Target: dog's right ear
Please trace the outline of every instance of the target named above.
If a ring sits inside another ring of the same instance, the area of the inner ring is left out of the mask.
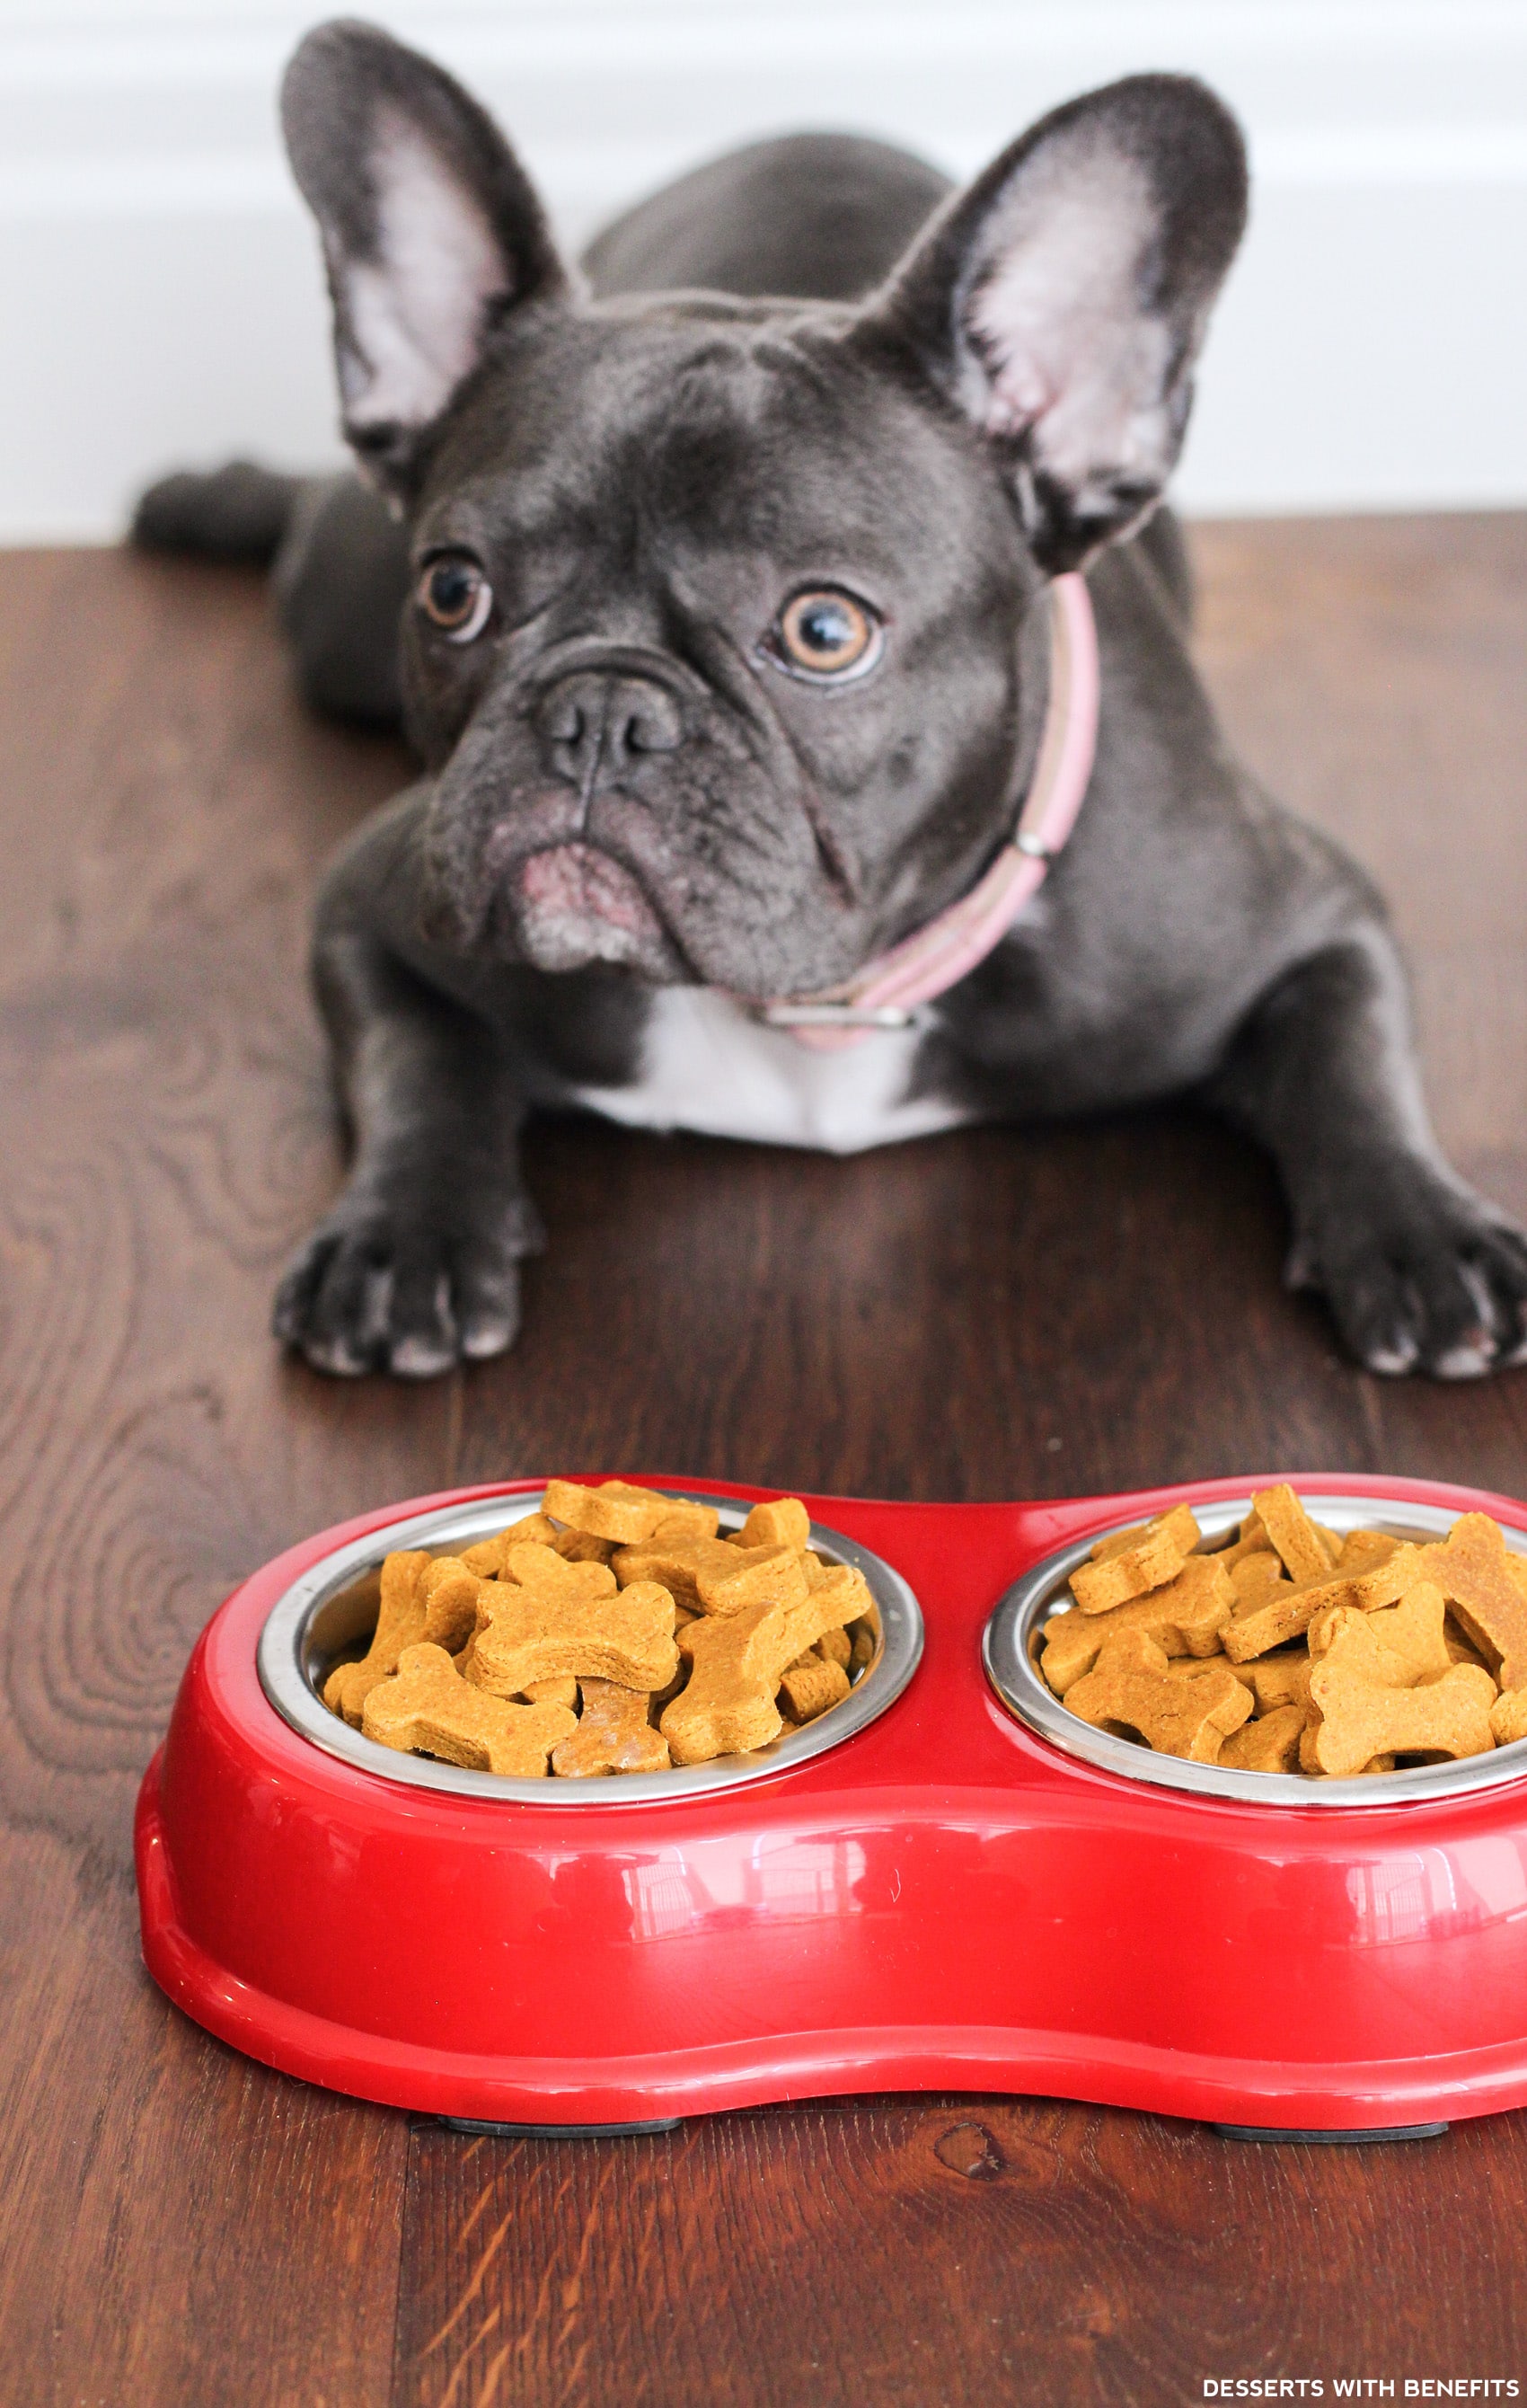
[[[396,502],[407,498],[415,483],[423,438],[479,358],[491,333],[508,309],[565,296],[571,287],[533,187],[491,118],[448,74],[378,28],[338,20],[307,35],[290,62],[282,90],[283,130],[296,179],[320,225],[333,305],[343,427],[364,472]]]

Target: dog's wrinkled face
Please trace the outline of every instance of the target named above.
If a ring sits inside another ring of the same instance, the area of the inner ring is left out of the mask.
[[[347,432],[362,461],[410,514],[417,582],[406,626],[405,676],[413,729],[435,772],[422,908],[435,936],[464,951],[561,972],[596,961],[764,999],[831,985],[970,885],[1002,837],[1044,693],[1033,604],[1046,578],[1137,523],[1158,496],[1181,440],[1198,338],[1244,218],[1244,163],[1234,125],[1203,87],[1174,78],[1136,77],[1047,118],[936,216],[888,287],[857,309],[692,295],[587,305],[559,262],[534,194],[494,126],[448,76],[373,29],[338,23],[307,37],[289,70],[284,110],[294,166],[325,238]]]
[[[431,813],[430,868],[455,942],[562,970],[596,959],[763,997],[830,983],[976,875],[1011,774],[1017,723],[1017,628],[1039,579],[987,453],[928,401],[871,372],[834,311],[749,317],[698,303],[602,309],[506,334],[434,458],[412,533],[418,580],[404,649],[414,729],[440,772]]]

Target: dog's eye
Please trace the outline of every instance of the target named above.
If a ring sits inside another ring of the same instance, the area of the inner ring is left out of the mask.
[[[864,671],[878,655],[883,633],[881,622],[866,606],[840,588],[808,590],[794,596],[782,610],[774,629],[775,652],[779,664],[793,673],[832,680]]]
[[[466,553],[446,553],[426,564],[416,586],[416,601],[429,621],[452,642],[463,644],[472,641],[485,626],[492,603],[492,591],[478,564]]]

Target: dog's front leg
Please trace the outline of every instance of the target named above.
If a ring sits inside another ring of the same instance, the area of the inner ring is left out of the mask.
[[[1357,930],[1289,970],[1247,1017],[1209,1090],[1210,1097],[1268,1146],[1280,1168],[1293,1215],[1289,1283],[1324,1291],[1348,1347],[1372,1370],[1394,1375],[1420,1368],[1444,1377],[1467,1377],[1527,1356],[1527,1236],[1454,1174],[1436,1143],[1425,1108],[1411,1043],[1404,974],[1386,929],[1377,925]]]
[[[366,930],[321,922],[314,975],[334,1053],[340,1096],[354,1143],[351,1175],[337,1203],[303,1247],[278,1289],[274,1331],[321,1370],[351,1375],[382,1369],[412,1378],[436,1375],[462,1357],[485,1357],[507,1349],[519,1330],[519,1260],[543,1243],[537,1214],[520,1182],[516,1147],[525,1104],[509,1058],[489,1025],[421,982]]]

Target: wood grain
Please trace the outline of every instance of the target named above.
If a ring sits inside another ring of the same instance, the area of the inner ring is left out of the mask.
[[[528,1174],[551,1229],[515,1355],[435,1386],[335,1385],[279,1360],[264,1328],[274,1276],[337,1176],[321,1050],[302,976],[309,897],[323,854],[405,772],[396,747],[313,726],[295,706],[256,580],[100,553],[0,556],[0,718],[7,767],[0,926],[0,2393],[28,2403],[677,2402],[1180,2401],[1214,2372],[1519,2373],[1522,2119],[1388,2152],[1235,2147],[1192,2128],[1041,2101],[878,2100],[719,2119],[663,2139],[571,2145],[469,2140],[291,2084],[224,2051],[168,2009],[138,1967],[129,1844],[131,1801],[195,1632],[238,1576],[294,1537],[351,1511],[464,1478],[616,1466],[897,1496],[1054,1495],[1256,1468],[1385,1469],[1527,1488],[1527,1378],[1458,1387],[1374,1382],[1340,1360],[1320,1308],[1279,1289],[1284,1215],[1266,1166],[1227,1133],[1185,1111],[1060,1129],[967,1132],[849,1162],[549,1122],[531,1134]],[[1468,1174],[1527,1212],[1527,883],[1521,876],[1520,764],[1527,755],[1527,518],[1203,528],[1202,653],[1235,736],[1265,779],[1354,846],[1387,886],[1416,970],[1420,1035],[1438,1125]]]
[[[1325,2374],[1377,2375],[1515,2371],[1525,2341],[1518,2251],[1508,2240],[1456,2277],[1459,2238],[1472,2229],[1511,2234],[1526,2202],[1522,2159],[1500,2127],[1461,2128],[1439,2142],[1360,2148],[1242,2144],[1171,2121],[1055,2102],[876,2100],[703,2121],[670,2136],[578,2145],[416,2134],[409,2176],[406,2284],[393,2400],[416,2408],[577,2401],[580,2408],[791,2408],[810,2400],[920,2408],[947,2401],[1095,2402],[1106,2408],[1202,2400],[1205,2376]]]

